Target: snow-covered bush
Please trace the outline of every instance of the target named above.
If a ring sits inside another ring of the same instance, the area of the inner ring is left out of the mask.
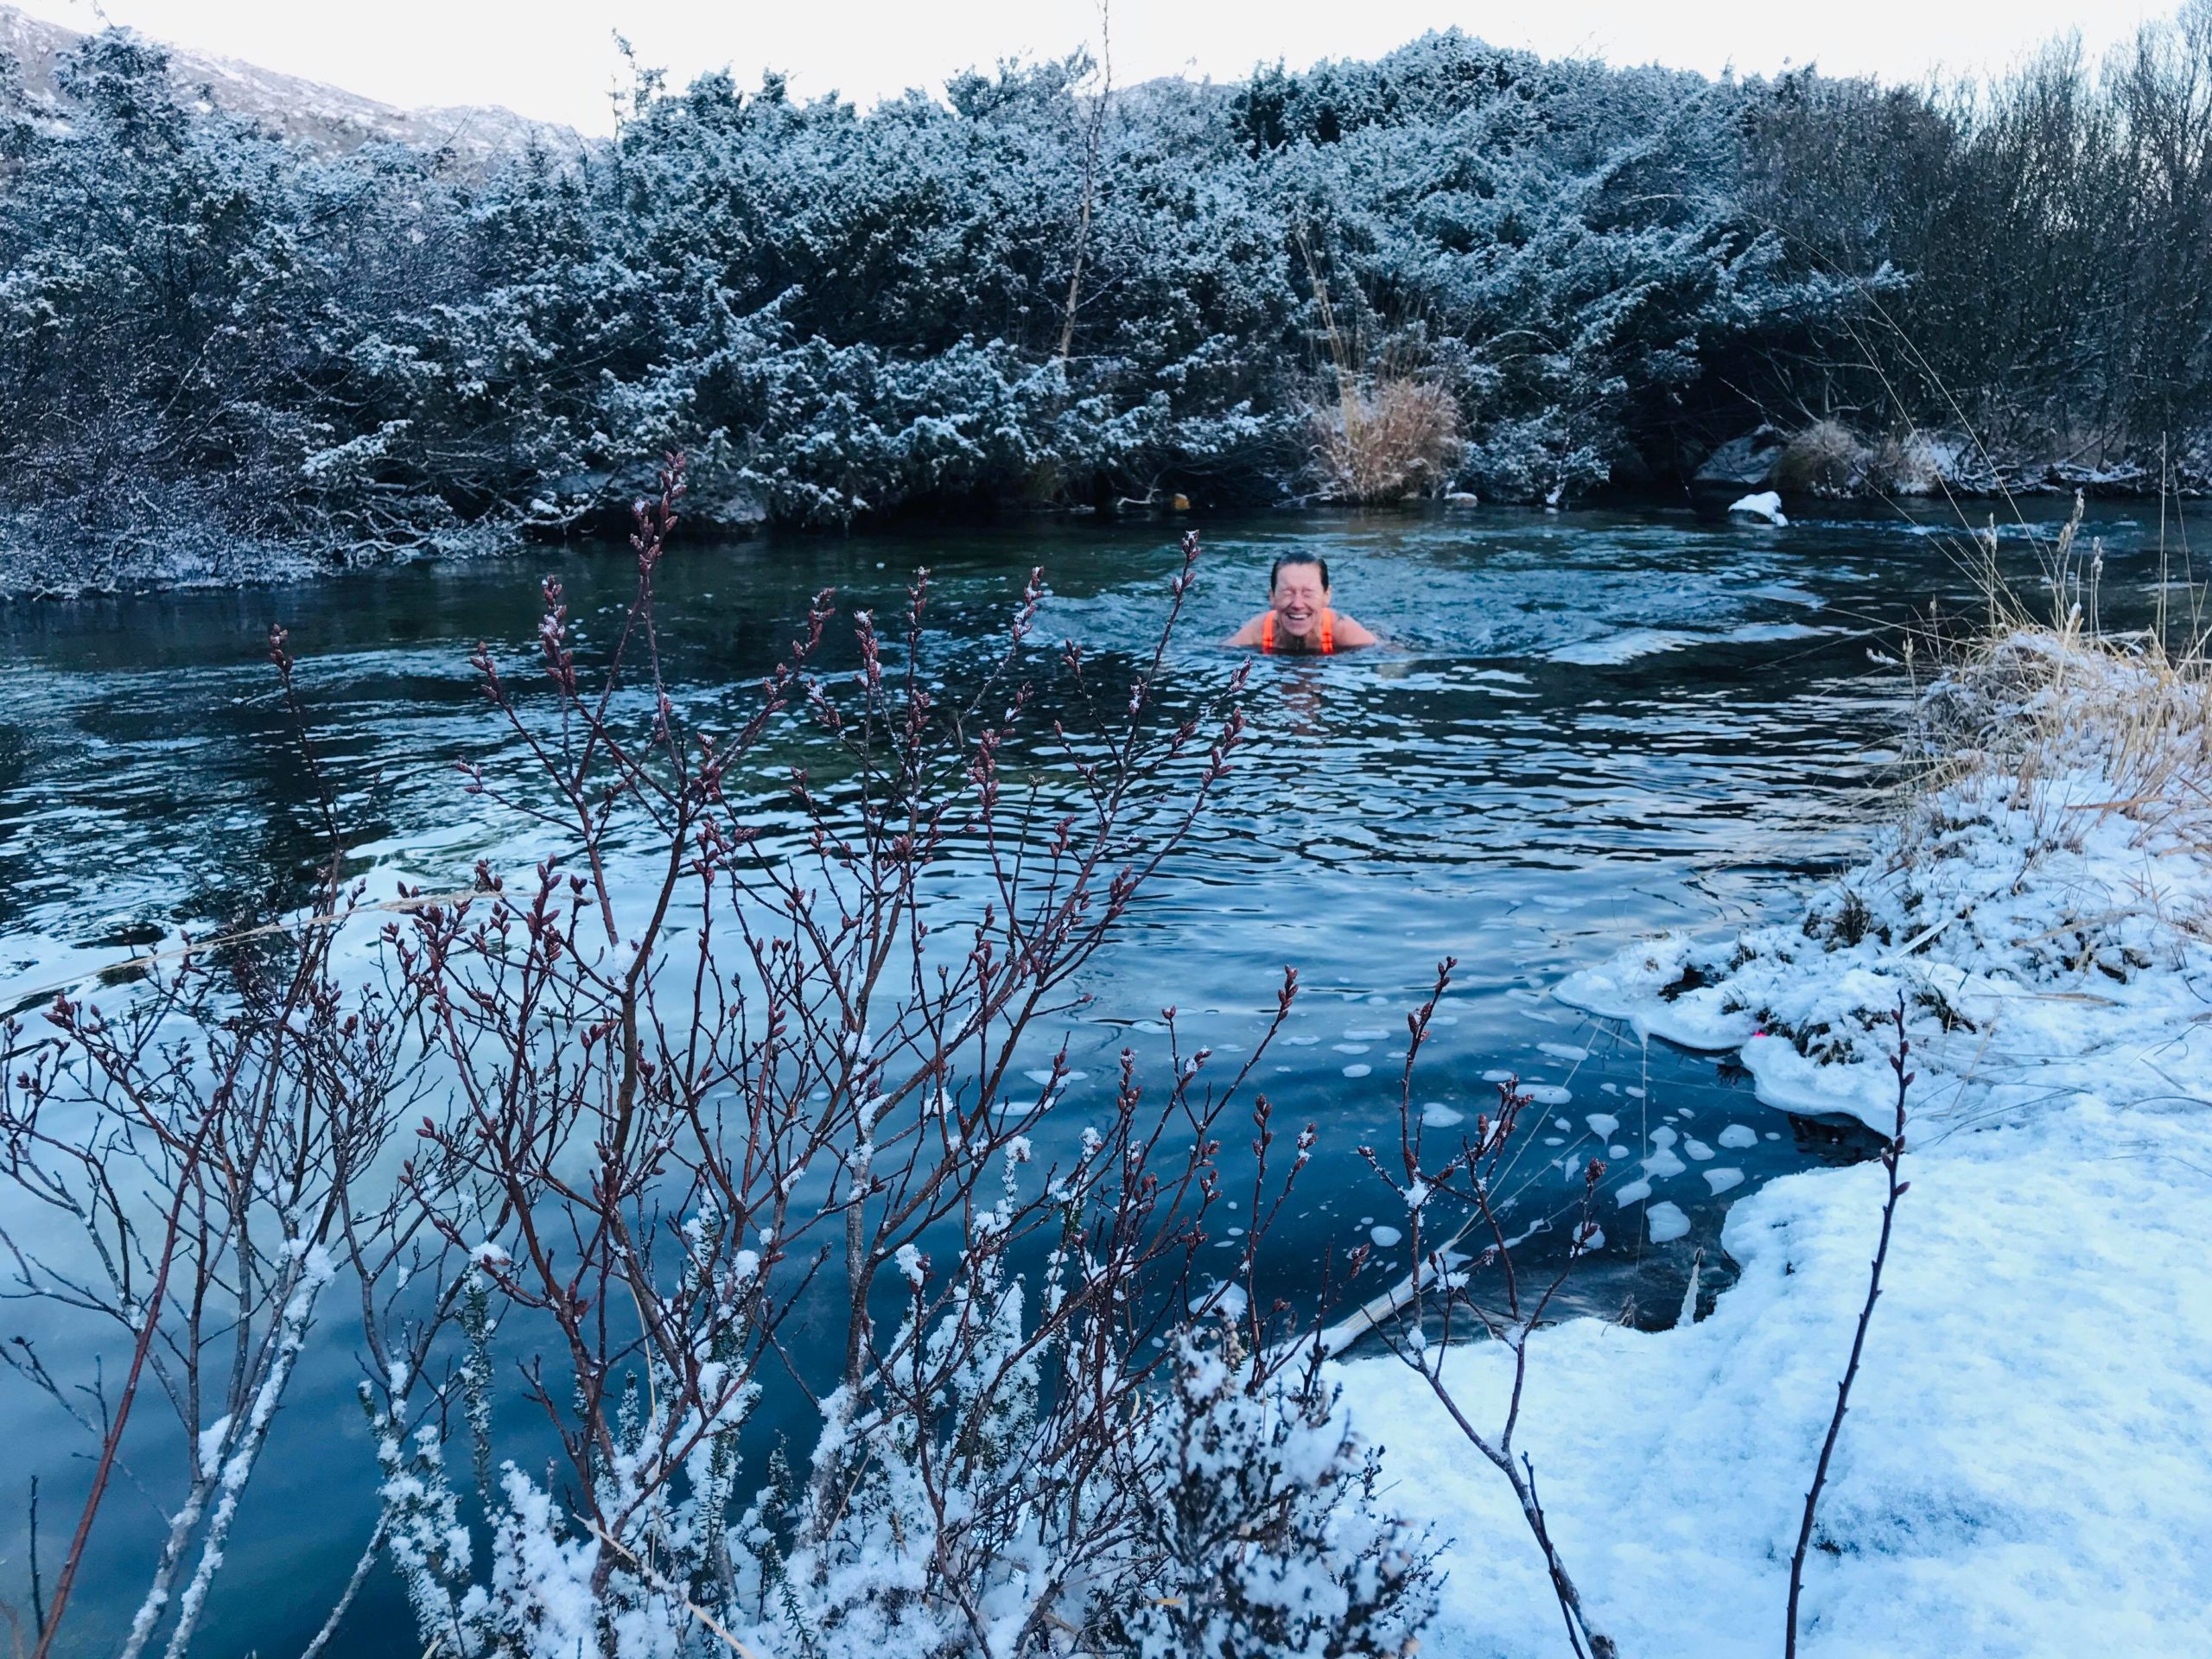
[[[1408,1654],[1433,1604],[1424,1541],[1380,1510],[1375,1491],[1380,1468],[1376,1449],[1360,1447],[1335,1414],[1338,1394],[1315,1366],[1282,1371],[1257,1385],[1234,1357],[1192,1332],[1179,1337],[1173,1385],[1147,1424],[1147,1482],[1135,1554],[1146,1571],[1106,1626],[1117,1649],[1154,1659],[1201,1653],[1225,1659],[1297,1659]]]
[[[957,77],[943,101],[908,95],[868,111],[709,75],[680,92],[643,79],[615,137],[557,156],[539,144],[479,172],[390,143],[337,155],[278,137],[171,86],[159,50],[124,31],[92,36],[43,92],[0,71],[0,507],[44,515],[48,536],[300,545],[363,555],[470,545],[502,534],[613,527],[645,480],[632,458],[680,443],[694,456],[696,512],[723,523],[834,524],[903,510],[1147,499],[1177,490],[1208,504],[1332,493],[1366,499],[1440,481],[1502,499],[1560,499],[1606,485],[1669,480],[1770,411],[1834,409],[1864,429],[1970,414],[1991,447],[1942,469],[1955,485],[2019,477],[2036,446],[2111,484],[2141,479],[2143,434],[2171,432],[2185,467],[2212,415],[2203,363],[2197,149],[2177,152],[2170,181],[2135,135],[2189,110],[2183,49],[2210,28],[2201,8],[2145,35],[2137,70],[2101,80],[2044,64],[1976,105],[1795,73],[1769,84],[1538,58],[1440,33],[1373,60],[1261,71],[1242,86],[1159,82],[1111,93],[1084,60]],[[1865,359],[1899,316],[1915,344],[1900,411]],[[1350,340],[1358,387],[1314,429],[1314,369]],[[2145,275],[2101,246],[2114,212],[2132,227],[2107,239],[2174,267]],[[1400,435],[1372,466],[1355,431]],[[2037,273],[2033,305],[2012,303],[2024,270]]]

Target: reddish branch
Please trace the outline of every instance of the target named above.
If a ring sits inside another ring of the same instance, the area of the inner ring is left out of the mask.
[[[1891,1063],[1897,1082],[1894,1132],[1879,1154],[1886,1175],[1887,1187],[1876,1250],[1871,1264],[1866,1296],[1858,1318],[1849,1356],[1806,1497],[1790,1568],[1785,1638],[1785,1659],[1795,1659],[1797,1646],[1802,1575],[1814,1533],[1818,1501],[1826,1483],[1881,1286],[1897,1207],[1910,1184],[1901,1179],[1901,1158],[1904,1149],[1908,1092],[1915,1075],[1905,1068],[1910,1048],[1902,997],[1891,1015],[1898,1042]]]
[[[1467,1440],[1507,1478],[1543,1559],[1574,1654],[1580,1659],[1613,1659],[1618,1644],[1591,1624],[1578,1588],[1551,1536],[1530,1457],[1514,1447],[1528,1379],[1528,1345],[1592,1234],[1592,1208],[1606,1166],[1596,1159],[1586,1165],[1569,1243],[1556,1270],[1532,1297],[1524,1287],[1513,1252],[1532,1235],[1549,1230],[1549,1219],[1539,1219],[1516,1237],[1506,1230],[1510,1201],[1497,1190],[1511,1165],[1516,1134],[1532,1096],[1519,1090],[1517,1077],[1500,1084],[1497,1115],[1478,1114],[1474,1133],[1440,1162],[1427,1157],[1413,1098],[1413,1075],[1439,1002],[1448,989],[1456,959],[1440,963],[1430,995],[1408,1019],[1408,1046],[1401,1080],[1400,1173],[1387,1173],[1371,1148],[1360,1149],[1370,1166],[1407,1204],[1414,1268],[1402,1328],[1382,1330],[1386,1345],[1420,1374]],[[1443,1358],[1465,1316],[1512,1353],[1513,1376],[1507,1412],[1497,1433],[1486,1432],[1470,1419],[1443,1379]],[[1429,1217],[1439,1205],[1457,1205],[1465,1217],[1448,1239],[1434,1248],[1423,1242]],[[1475,1294],[1479,1275],[1494,1275],[1499,1302],[1491,1306]],[[1470,1261],[1455,1255],[1453,1248],[1471,1235],[1487,1239]],[[1433,1310],[1440,1330],[1432,1339],[1422,1322]]]

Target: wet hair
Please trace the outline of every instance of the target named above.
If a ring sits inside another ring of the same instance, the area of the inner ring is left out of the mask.
[[[1286,565],[1307,565],[1316,567],[1324,589],[1328,590],[1331,585],[1326,561],[1312,553],[1300,550],[1288,553],[1275,560],[1271,567],[1268,592],[1273,593],[1281,571]]]

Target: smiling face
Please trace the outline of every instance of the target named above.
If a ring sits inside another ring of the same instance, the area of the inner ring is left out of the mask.
[[[1270,601],[1280,629],[1301,642],[1317,634],[1327,603],[1330,591],[1318,566],[1310,563],[1285,563],[1275,573]]]

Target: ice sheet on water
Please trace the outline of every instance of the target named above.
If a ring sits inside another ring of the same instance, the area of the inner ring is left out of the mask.
[[[1708,1161],[1716,1155],[1712,1147],[1694,1138],[1689,1138],[1683,1142],[1683,1150],[1689,1159],[1697,1161]]]
[[[1424,1124],[1435,1128],[1449,1128],[1463,1121],[1464,1114],[1440,1103],[1428,1103],[1424,1105],[1421,1111],[1421,1118]]]
[[[1546,1106],[1563,1106],[1571,1103],[1573,1096],[1568,1090],[1556,1085],[1542,1084],[1527,1084],[1522,1090],[1535,1103]]]
[[[1537,1045],[1539,1052],[1552,1058],[1573,1064],[1578,1064],[1589,1058],[1590,1052],[1586,1046],[1561,1043],[1543,1042]]]
[[[1363,1063],[1354,1063],[1342,1067],[1342,1074],[1348,1078],[1358,1078],[1369,1076],[1372,1071],[1372,1065]]]
[[[1615,1192],[1617,1204],[1622,1207],[1648,1199],[1653,1190],[1649,1181],[1640,1179],[1623,1185]]]
[[[1716,1138],[1719,1146],[1725,1149],[1738,1150],[1755,1146],[1758,1140],[1758,1133],[1745,1124],[1731,1123],[1724,1128]]]
[[[1688,1217],[1679,1207],[1670,1202],[1662,1201],[1649,1207],[1645,1212],[1652,1242],[1656,1244],[1662,1244],[1686,1236],[1691,1229]]]
[[[1744,1179],[1742,1170],[1734,1167],[1719,1166],[1704,1171],[1702,1175],[1715,1196],[1730,1190],[1741,1183]]]
[[[1395,1247],[1401,1242],[1403,1236],[1400,1229],[1386,1224],[1376,1224],[1370,1229],[1370,1236],[1375,1244],[1386,1249]]]
[[[1587,1116],[1585,1121],[1593,1134],[1602,1138],[1611,1138],[1619,1128],[1619,1119],[1614,1115],[1604,1113],[1593,1113]]]

